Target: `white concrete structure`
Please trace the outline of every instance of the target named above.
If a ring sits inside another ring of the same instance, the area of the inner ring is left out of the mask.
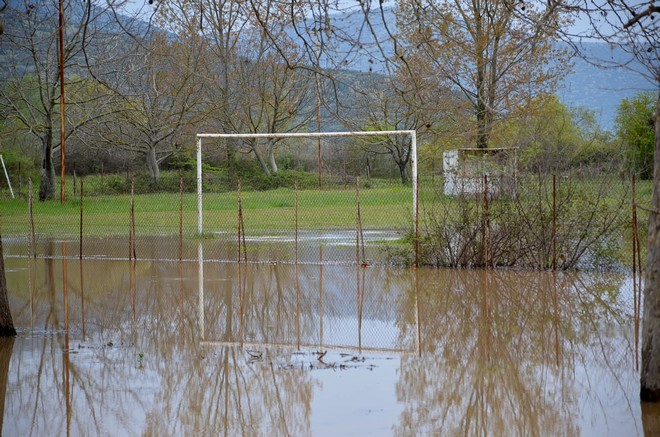
[[[450,197],[465,196],[476,196],[484,192],[484,175],[489,175],[489,193],[493,196],[498,196],[503,189],[511,193],[514,186],[516,161],[516,148],[492,148],[486,149],[468,148],[456,149],[443,152],[443,165],[444,181],[443,194]],[[504,159],[495,159],[500,155],[504,154]]]

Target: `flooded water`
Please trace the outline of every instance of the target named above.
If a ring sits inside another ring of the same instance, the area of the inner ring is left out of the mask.
[[[648,435],[658,430],[658,410],[639,403],[639,377],[635,367],[632,279],[623,275],[569,273],[411,269],[331,265],[247,264],[187,261],[35,259],[9,257],[6,262],[11,307],[19,333],[17,339],[0,341],[0,393],[3,403],[2,435],[292,435],[296,436],[377,435],[591,436]],[[196,258],[206,259],[201,245]]]

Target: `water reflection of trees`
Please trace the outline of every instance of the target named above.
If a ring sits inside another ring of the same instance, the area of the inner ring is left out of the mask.
[[[17,325],[34,327],[15,343],[9,373],[5,417],[17,418],[15,423],[4,422],[17,435],[66,434],[97,435],[109,430],[121,434],[181,435],[191,433],[309,435],[313,395],[318,383],[313,374],[301,368],[296,353],[296,342],[320,346],[357,344],[404,351],[396,393],[404,406],[396,432],[400,434],[536,435],[541,434],[580,434],[578,421],[574,416],[580,396],[592,396],[590,403],[599,404],[601,391],[576,387],[577,383],[597,385],[633,363],[629,336],[621,334],[621,326],[629,326],[629,303],[619,294],[622,278],[571,274],[419,270],[416,282],[412,270],[308,266],[295,267],[278,265],[241,266],[213,263],[206,264],[203,291],[204,335],[225,345],[200,344],[198,266],[194,263],[69,260],[67,276],[61,260],[9,260],[14,266],[31,267],[12,269],[7,278],[14,284],[34,283],[32,304],[18,304]],[[63,288],[69,289],[69,336],[64,334]],[[610,390],[614,397],[633,390]],[[237,347],[241,340],[252,342],[248,348]],[[589,368],[585,374],[575,375],[577,368]]]
[[[581,408],[577,403],[576,379],[587,378],[581,384],[600,384],[599,378],[620,382],[617,376],[624,369],[629,370],[633,362],[632,346],[620,327],[630,324],[630,314],[620,293],[622,278],[613,276],[592,276],[562,273],[471,271],[451,270],[438,275],[420,273],[418,292],[420,315],[421,357],[404,357],[397,389],[399,400],[407,405],[400,419],[397,434],[490,435],[580,435],[575,412]],[[594,390],[581,386],[588,396],[598,396]],[[578,368],[588,369],[584,375],[576,375]],[[604,399],[590,399],[596,405]]]
[[[408,304],[403,298],[411,280],[410,274],[401,275],[402,271],[374,268],[367,269],[335,266],[322,268],[318,266],[298,266],[266,265],[242,266],[248,273],[241,272],[238,266],[220,267],[212,265],[205,268],[211,278],[218,278],[217,269],[222,268],[225,276],[222,282],[205,284],[203,292],[204,322],[204,336],[206,340],[225,343],[287,345],[295,347],[338,347],[414,351],[414,345],[410,340],[402,341],[398,334],[403,304]]]
[[[134,263],[83,261],[83,275],[67,275],[62,272],[63,262],[39,259],[39,281],[34,288],[34,314],[27,305],[20,312],[21,326],[34,326],[14,349],[6,409],[7,417],[17,418],[9,434],[26,435],[61,434],[98,435],[110,430],[119,434],[132,434],[139,430],[156,435],[182,435],[195,430],[220,434],[309,434],[312,382],[308,373],[275,365],[276,360],[255,362],[238,347],[209,348],[198,345],[196,266],[192,264],[138,262]],[[68,288],[71,317],[68,336],[63,330],[63,288]],[[84,295],[86,336],[82,335],[83,318],[80,309]],[[14,275],[12,280],[20,282],[27,277]]]

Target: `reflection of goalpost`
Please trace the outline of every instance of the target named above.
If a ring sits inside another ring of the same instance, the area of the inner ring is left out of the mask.
[[[416,219],[417,211],[417,158],[416,131],[412,130],[395,130],[393,131],[378,131],[342,132],[288,133],[255,133],[233,134],[219,134],[205,133],[197,134],[197,201],[198,223],[198,233],[200,236],[203,232],[202,205],[202,140],[205,138],[272,138],[310,138],[333,137],[374,136],[409,135],[411,139],[411,155],[412,181],[413,213]]]

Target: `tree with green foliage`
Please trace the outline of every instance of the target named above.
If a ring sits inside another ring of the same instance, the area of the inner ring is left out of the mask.
[[[579,164],[589,164],[602,159],[610,159],[610,142],[606,134],[601,130],[593,112],[581,107],[570,108],[558,100],[556,96],[533,101],[528,112],[502,122],[492,135],[492,144],[497,147],[518,147],[518,164],[529,170],[546,172],[561,171]]]
[[[653,175],[653,157],[655,141],[653,114],[656,102],[653,94],[649,92],[642,92],[629,99],[623,99],[618,106],[615,124],[617,134],[627,152],[628,168],[635,173],[639,174],[642,179],[651,179]]]

